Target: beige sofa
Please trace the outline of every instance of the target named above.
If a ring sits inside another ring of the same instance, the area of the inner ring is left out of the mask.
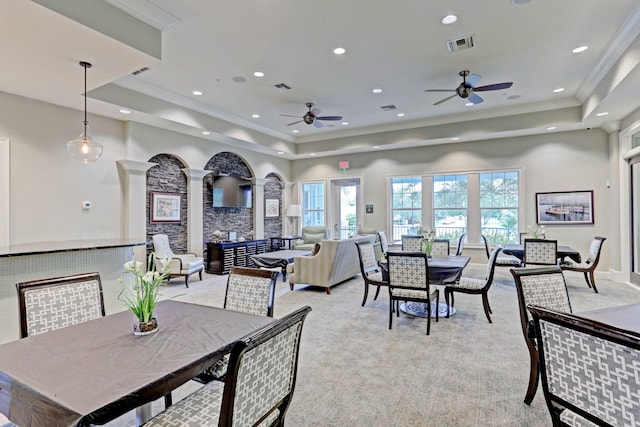
[[[288,265],[289,283],[292,291],[295,283],[327,288],[326,292],[330,295],[330,287],[354,276],[360,274],[359,260],[355,242],[368,241],[372,242],[376,239],[376,235],[365,235],[342,240],[323,240],[319,252],[312,256],[294,257],[294,263]]]

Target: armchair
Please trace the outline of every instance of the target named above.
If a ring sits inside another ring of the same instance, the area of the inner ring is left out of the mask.
[[[587,260],[582,263],[577,263],[569,259],[562,262],[560,266],[563,271],[566,270],[570,271],[583,272],[586,281],[589,287],[593,288],[594,292],[598,293],[596,286],[594,273],[599,261],[600,255],[605,238],[604,237],[596,236],[591,243]]]
[[[328,229],[324,226],[303,226],[301,234],[301,239],[297,240],[293,242],[293,250],[305,250],[312,251],[316,243],[320,243],[324,240],[329,239],[329,234]]]
[[[166,234],[157,234],[153,236],[153,242],[156,259],[170,259],[170,277],[185,276],[185,284],[188,289],[188,281],[190,274],[199,273],[200,280],[202,280],[202,272],[204,268],[204,262],[203,257],[198,257],[195,253],[178,254],[174,254],[170,247],[168,237]]]

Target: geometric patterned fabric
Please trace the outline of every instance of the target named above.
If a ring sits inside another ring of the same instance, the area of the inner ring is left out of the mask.
[[[271,277],[260,277],[231,273],[228,278],[227,288],[224,307],[225,309],[263,316],[267,316],[271,300],[273,280]]]
[[[450,255],[450,241],[443,239],[440,239],[433,241],[432,246],[431,256],[436,257],[446,257]]]
[[[393,256],[388,258],[390,293],[395,298],[400,298],[404,296],[412,298],[429,300],[429,288],[428,271],[424,264],[428,263],[425,257]]]
[[[402,251],[419,252],[423,252],[423,240],[424,240],[422,236],[406,235],[401,236],[402,242]]]
[[[524,303],[525,307],[530,304],[539,306],[556,311],[567,313],[572,312],[564,276],[560,271],[556,273],[544,274],[524,275],[520,277],[521,281],[521,287],[524,298]],[[527,320],[531,321],[530,314],[527,309]]]
[[[525,264],[552,265],[557,264],[557,241],[553,240],[541,240],[525,239],[524,248],[524,260]]]
[[[605,339],[540,319],[540,325],[544,354],[545,370],[550,393],[564,400],[612,425],[619,426],[640,426],[640,355],[638,351]],[[571,425],[594,425],[588,421],[566,409],[561,418]]]
[[[25,290],[24,295],[28,336],[40,334],[102,317],[101,295],[100,284],[97,280],[91,280],[84,282],[78,282],[53,286],[38,287]]]

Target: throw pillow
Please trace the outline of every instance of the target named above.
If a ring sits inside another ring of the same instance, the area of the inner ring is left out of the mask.
[[[308,233],[303,236],[304,243],[321,243],[324,237],[324,233]]]

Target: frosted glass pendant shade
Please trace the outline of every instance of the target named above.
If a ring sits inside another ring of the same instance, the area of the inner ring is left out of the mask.
[[[92,139],[90,133],[89,124],[85,121],[83,125],[82,133],[75,139],[66,143],[67,149],[73,158],[81,161],[85,164],[95,163],[101,155],[103,150],[103,146]]]

